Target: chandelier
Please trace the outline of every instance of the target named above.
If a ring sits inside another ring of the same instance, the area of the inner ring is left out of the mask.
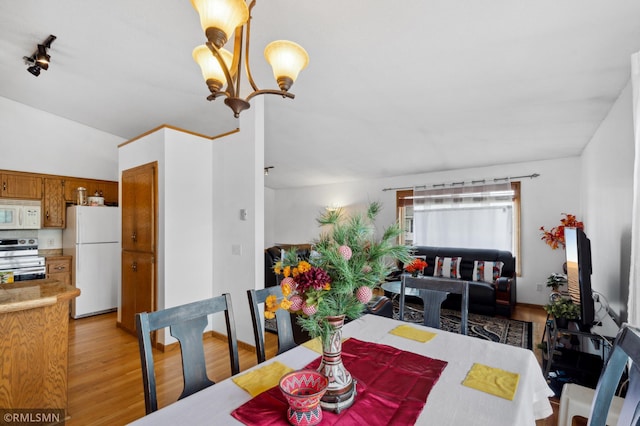
[[[301,70],[307,66],[309,59],[307,52],[299,45],[293,42],[284,40],[273,41],[266,46],[264,53],[266,60],[271,66],[280,90],[273,89],[265,90],[259,89],[252,78],[249,62],[249,49],[251,12],[257,1],[252,0],[248,6],[244,0],[190,0],[200,17],[201,25],[208,41],[193,50],[193,58],[199,65],[206,83],[211,93],[207,98],[210,102],[220,96],[225,96],[224,103],[232,109],[236,119],[243,110],[250,108],[249,100],[258,95],[273,94],[292,99],[296,96],[288,91]],[[240,98],[241,69],[243,60],[243,47],[246,77],[253,90],[246,98]],[[234,34],[233,53],[223,48],[232,35]],[[226,89],[222,89],[226,83]]]

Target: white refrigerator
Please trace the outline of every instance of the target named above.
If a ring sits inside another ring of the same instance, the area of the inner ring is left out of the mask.
[[[67,227],[62,233],[63,247],[63,255],[72,255],[72,277],[73,283],[81,292],[74,302],[72,313],[73,319],[117,310],[117,294],[120,286],[121,274],[120,247],[120,211],[119,207],[95,206],[69,206],[66,213]]]

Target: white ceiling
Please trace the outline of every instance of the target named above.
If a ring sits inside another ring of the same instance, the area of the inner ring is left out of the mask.
[[[296,100],[266,96],[265,166],[275,166],[265,181],[268,187],[281,188],[579,155],[630,78],[630,55],[640,49],[640,0],[386,0],[258,0],[253,12],[251,50],[252,73],[260,88],[276,88],[261,51],[270,40],[290,39],[306,47],[311,61],[292,88]],[[206,102],[208,91],[190,54],[194,47],[205,42],[197,14],[188,0],[112,0],[100,2],[81,0],[0,0],[0,95],[129,140],[164,123],[211,136],[237,128],[237,122],[222,100]],[[30,55],[50,33],[59,38],[52,44],[50,69],[36,78],[27,72],[21,57]]]

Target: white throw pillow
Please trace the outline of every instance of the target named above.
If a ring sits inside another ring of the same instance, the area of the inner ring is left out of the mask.
[[[474,269],[472,277],[473,281],[480,281],[494,283],[501,275],[501,270],[504,262],[478,261],[474,261]]]
[[[436,264],[434,268],[434,277],[455,278],[460,278],[460,258],[458,257],[448,258],[450,257],[436,257]]]

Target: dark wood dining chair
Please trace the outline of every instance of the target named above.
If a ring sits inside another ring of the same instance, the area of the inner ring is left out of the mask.
[[[605,426],[611,403],[614,397],[624,370],[629,364],[628,373],[628,386],[622,407],[618,417],[618,426],[640,425],[640,330],[625,324],[621,328],[617,335],[611,352],[598,381],[591,407],[588,425],[593,426]]]
[[[399,318],[403,320],[404,316],[405,288],[410,288],[417,289],[424,305],[424,325],[434,328],[440,328],[440,323],[441,305],[450,293],[461,294],[461,334],[467,335],[468,311],[468,281],[437,277],[412,277],[404,274],[401,279],[399,302]]]
[[[145,312],[136,314],[136,323],[141,361],[145,401],[146,415],[158,409],[157,403],[156,382],[152,349],[151,332],[168,327],[171,335],[177,339],[180,345],[182,360],[184,387],[179,399],[183,398],[214,384],[207,376],[204,352],[203,337],[204,330],[208,324],[208,316],[215,313],[224,312],[225,316],[232,376],[239,373],[238,345],[230,293],[208,299],[149,313]]]
[[[262,311],[258,305],[264,302],[269,295],[275,295],[279,303],[283,296],[280,285],[257,290],[251,289],[247,291],[253,326],[256,349],[257,362],[260,363],[264,362],[266,358],[265,352],[264,333],[264,328],[262,320],[263,316]],[[278,309],[275,314],[278,340],[278,354],[297,346],[294,339],[290,312],[282,309]]]

